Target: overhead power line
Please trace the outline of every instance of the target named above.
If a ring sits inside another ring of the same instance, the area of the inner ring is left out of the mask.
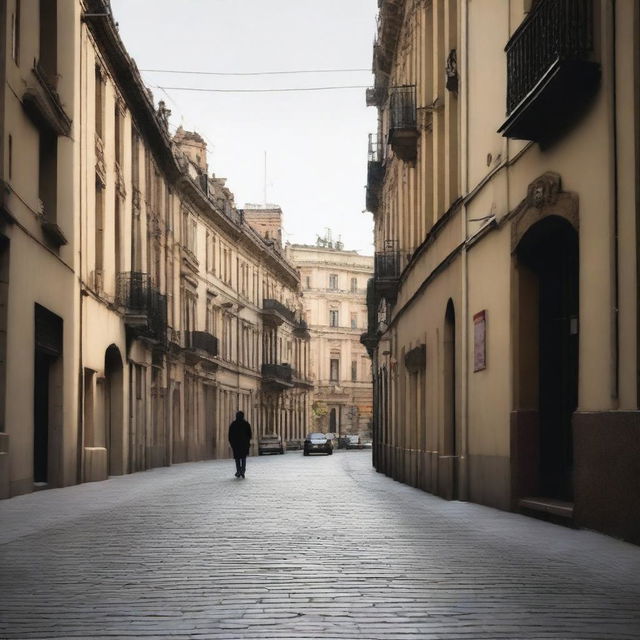
[[[142,72],[151,73],[184,74],[199,75],[222,76],[256,76],[279,75],[305,74],[322,73],[371,72],[371,68],[354,68],[352,69],[327,69],[295,70],[266,71],[258,72],[224,72],[206,71],[184,70],[152,69],[141,69]]]
[[[158,85],[152,88],[157,88],[166,91],[174,90],[198,92],[229,93],[265,93],[288,92],[305,92],[314,91],[337,90],[364,89],[369,88],[369,85],[332,86],[297,88],[280,88],[258,89],[223,89],[209,88],[187,87],[167,87]]]

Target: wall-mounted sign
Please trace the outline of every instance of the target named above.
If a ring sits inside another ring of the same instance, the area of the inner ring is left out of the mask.
[[[474,330],[474,372],[477,372],[486,369],[486,309],[477,313],[473,316]]]

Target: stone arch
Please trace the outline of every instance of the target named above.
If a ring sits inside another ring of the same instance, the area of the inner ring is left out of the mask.
[[[105,372],[104,423],[106,431],[106,446],[108,451],[107,464],[108,475],[121,475],[125,473],[125,429],[123,361],[120,350],[115,344],[110,344],[105,353]]]
[[[555,216],[565,219],[578,233],[579,229],[579,202],[578,195],[572,192],[562,192],[561,178],[559,174],[552,172],[547,172],[528,185],[527,195],[514,212],[512,216],[511,229],[511,251],[515,253],[521,241],[529,229],[548,216]]]

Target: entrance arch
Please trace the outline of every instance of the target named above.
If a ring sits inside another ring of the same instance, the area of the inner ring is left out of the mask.
[[[107,475],[121,475],[125,473],[125,440],[124,429],[125,421],[124,416],[123,363],[120,351],[116,345],[112,344],[107,349],[105,355],[105,398],[104,409],[105,413],[106,443],[108,449],[107,464]]]
[[[528,446],[532,450],[524,452],[522,457],[538,461],[530,469],[531,476],[526,483],[528,489],[539,496],[566,501],[573,501],[573,461],[572,416],[577,407],[578,393],[578,357],[579,253],[578,234],[574,226],[564,217],[549,214],[528,228],[516,247],[518,271],[519,311],[518,343],[519,409],[530,410],[535,419]]]

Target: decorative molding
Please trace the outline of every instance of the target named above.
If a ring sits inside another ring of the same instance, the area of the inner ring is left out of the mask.
[[[576,193],[562,191],[561,178],[559,174],[552,172],[547,172],[528,185],[527,195],[517,208],[510,214],[506,218],[511,220],[511,248],[513,253],[527,231],[538,222],[549,216],[556,216],[566,219],[579,232],[579,199]]]

